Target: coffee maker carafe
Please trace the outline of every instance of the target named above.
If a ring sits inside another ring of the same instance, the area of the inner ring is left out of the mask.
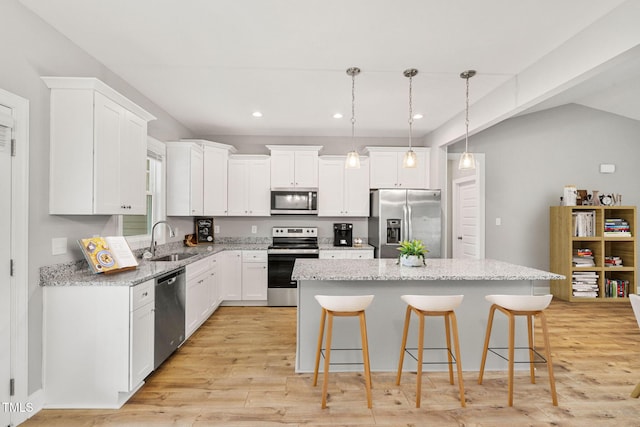
[[[352,242],[353,224],[349,223],[334,223],[334,246],[345,246],[352,247]]]

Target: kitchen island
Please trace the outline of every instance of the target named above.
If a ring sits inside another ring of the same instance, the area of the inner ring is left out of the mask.
[[[425,267],[408,267],[397,265],[395,259],[346,260],[297,259],[291,277],[298,282],[296,372],[313,372],[321,309],[314,296],[319,294],[330,295],[376,295],[366,314],[371,366],[372,371],[396,371],[406,306],[399,296],[408,294],[448,295],[463,294],[465,299],[456,310],[461,350],[462,367],[466,371],[479,371],[485,332],[490,305],[484,297],[489,294],[511,294],[532,295],[535,281],[561,280],[565,276],[495,260],[427,259]],[[335,322],[332,349],[360,348],[359,332],[357,318],[337,318]],[[440,318],[428,318],[425,323],[425,347],[445,348],[444,325]],[[332,351],[332,370],[361,370],[362,366],[352,364],[360,361],[360,351]],[[507,317],[497,314],[494,319],[491,347],[507,347]],[[491,354],[487,359],[486,370],[507,370],[507,361]],[[516,346],[526,346],[526,320],[517,318]],[[446,361],[446,354],[443,350],[425,351],[425,362],[439,362]],[[407,347],[417,347],[417,318],[413,315]],[[425,366],[426,370],[448,370],[446,363]],[[528,353],[516,351],[517,360],[526,360]],[[415,370],[415,363],[411,363],[409,358],[404,365],[406,370]],[[527,363],[515,368],[528,369]]]

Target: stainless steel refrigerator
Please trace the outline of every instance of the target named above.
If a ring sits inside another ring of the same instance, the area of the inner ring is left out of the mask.
[[[429,251],[425,256],[429,258],[441,258],[441,190],[432,190],[381,189],[371,191],[371,210],[368,225],[368,242],[375,247],[375,258],[396,258],[399,254],[398,248],[401,241],[414,239],[421,240]]]

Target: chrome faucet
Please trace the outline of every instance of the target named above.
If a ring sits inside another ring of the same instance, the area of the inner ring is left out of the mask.
[[[151,235],[151,242],[150,246],[149,251],[150,252],[152,257],[155,256],[156,249],[157,243],[155,240],[155,230],[156,226],[162,223],[166,224],[168,226],[169,230],[169,237],[175,237],[175,233],[168,221],[163,220],[157,222],[152,226]]]

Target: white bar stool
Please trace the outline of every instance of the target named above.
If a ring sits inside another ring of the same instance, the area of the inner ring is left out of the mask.
[[[444,316],[448,363],[450,384],[454,384],[453,370],[452,363],[456,364],[458,377],[460,400],[462,408],[466,406],[465,400],[457,323],[454,311],[461,303],[464,295],[439,296],[419,295],[404,295],[400,297],[407,305],[403,335],[396,381],[396,385],[400,385],[405,351],[411,355],[406,347],[407,338],[411,314],[412,311],[419,317],[419,328],[416,389],[416,408],[420,408],[421,400],[422,373],[424,342],[424,316]],[[455,353],[455,359],[453,358],[451,348],[451,332],[453,332],[453,337]]]
[[[553,406],[558,405],[551,355],[549,335],[547,326],[546,317],[543,311],[548,307],[552,299],[552,295],[533,296],[529,295],[488,295],[484,298],[491,303],[480,370],[478,384],[482,383],[487,353],[490,349],[495,355],[501,356],[489,347],[491,331],[495,310],[499,310],[508,316],[509,324],[508,349],[508,405],[513,406],[514,355],[515,327],[515,316],[527,316],[527,322],[529,359],[531,383],[535,385],[534,356],[539,354],[534,350],[533,333],[533,316],[538,316],[541,321],[545,350],[546,362],[548,370]]]
[[[342,296],[338,296],[316,295],[315,298],[322,308],[314,374],[313,385],[317,385],[318,372],[324,334],[325,320],[328,316],[328,324],[325,348],[326,352],[324,366],[322,397],[322,409],[326,408],[327,399],[328,381],[333,323],[333,316],[344,317],[359,317],[364,367],[364,374],[366,387],[368,408],[372,408],[370,365],[366,327],[365,310],[373,301],[374,295]]]

